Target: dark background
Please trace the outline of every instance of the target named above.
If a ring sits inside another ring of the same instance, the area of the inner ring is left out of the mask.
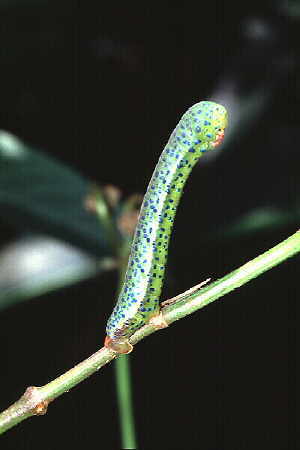
[[[144,190],[166,139],[186,108],[202,99],[222,99],[228,109],[232,130],[222,152],[195,169],[186,187],[172,239],[164,298],[177,294],[210,276],[215,280],[289,236],[298,228],[296,220],[284,221],[272,227],[228,237],[225,231],[243,215],[258,208],[272,208],[289,213],[297,210],[298,192],[299,57],[297,50],[299,23],[296,2],[254,2],[238,5],[217,1],[173,5],[169,4],[151,5],[140,3],[108,4],[62,0],[49,2],[19,1],[0,3],[0,102],[0,126],[34,147],[39,148],[101,184],[112,183],[121,188],[124,196]],[[295,449],[291,411],[294,395],[294,363],[297,355],[292,351],[296,335],[296,306],[299,257],[295,257],[190,317],[140,343],[131,357],[139,448],[264,449]],[[112,308],[117,273],[108,273],[7,309],[0,314],[1,352],[1,381],[0,410],[4,409],[30,385],[43,385],[95,351],[102,345],[106,320]],[[27,420],[1,437],[1,449],[42,449],[91,447],[116,448],[120,446],[112,364],[51,404],[47,415]],[[1,220],[1,244],[18,236],[21,230],[9,225],[4,216]]]

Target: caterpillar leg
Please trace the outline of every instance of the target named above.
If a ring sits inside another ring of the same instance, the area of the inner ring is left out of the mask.
[[[132,352],[133,348],[132,344],[130,344],[129,340],[124,338],[125,339],[113,339],[108,336],[107,335],[104,342],[104,346],[109,349],[114,351],[120,354],[127,354]]]

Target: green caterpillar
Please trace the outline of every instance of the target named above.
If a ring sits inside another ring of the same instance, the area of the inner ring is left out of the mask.
[[[213,102],[207,101],[202,101],[190,107],[178,123],[160,157],[151,179],[143,201],[133,241],[124,283],[115,307],[107,323],[105,345],[119,353],[128,353],[132,348],[128,341],[131,334],[154,317],[159,315],[159,300],[162,287],[170,237],[178,203],[182,194],[183,187],[193,167],[204,152],[212,149],[222,142],[227,121],[227,113],[224,107]]]

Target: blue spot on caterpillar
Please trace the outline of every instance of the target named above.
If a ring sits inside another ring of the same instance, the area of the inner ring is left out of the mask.
[[[202,101],[192,106],[182,117],[172,134],[160,157],[149,184],[142,206],[131,249],[125,280],[115,307],[107,323],[105,345],[119,353],[128,353],[132,348],[128,341],[129,337],[138,329],[159,313],[159,299],[161,292],[168,250],[168,245],[177,207],[182,193],[182,189],[192,169],[204,152],[212,149],[222,142],[227,121],[227,112],[223,106],[209,101]],[[168,203],[172,203],[172,208],[168,207]],[[161,232],[165,233],[164,237]]]

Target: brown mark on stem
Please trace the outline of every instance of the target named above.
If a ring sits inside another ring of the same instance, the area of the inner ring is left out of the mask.
[[[23,400],[24,409],[25,409],[33,415],[42,415],[46,414],[49,402],[51,401],[47,400],[41,400],[41,397],[39,392],[39,388],[34,386],[29,386],[26,390],[21,399],[22,400]]]

